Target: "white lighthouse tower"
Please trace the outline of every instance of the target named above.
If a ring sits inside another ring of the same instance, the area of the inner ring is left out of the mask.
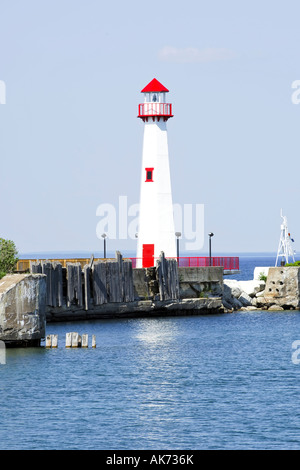
[[[162,250],[166,257],[176,257],[176,249],[173,210],[169,161],[167,131],[166,121],[172,116],[172,104],[166,102],[166,94],[169,90],[154,78],[141,92],[144,93],[144,103],[139,104],[138,115],[144,122],[143,152],[141,177],[139,222],[137,256],[137,267],[153,267]]]

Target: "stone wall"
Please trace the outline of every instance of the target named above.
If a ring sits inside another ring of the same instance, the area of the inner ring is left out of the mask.
[[[267,306],[271,306],[276,305],[285,309],[291,309],[289,308],[298,309],[300,306],[300,267],[273,267],[269,269],[263,300]]]
[[[7,344],[22,345],[39,345],[41,340],[45,337],[46,316],[45,312],[46,298],[46,276],[41,274],[13,274],[6,276],[0,280],[0,339]]]
[[[223,289],[223,267],[178,267],[179,293],[179,299],[191,299],[207,297],[222,297]],[[135,300],[142,299],[144,300],[148,299],[159,300],[159,283],[156,268],[138,268],[133,270],[133,279],[135,296]]]
[[[178,267],[179,278],[180,296],[181,299],[194,298],[222,296],[223,290],[223,267]]]

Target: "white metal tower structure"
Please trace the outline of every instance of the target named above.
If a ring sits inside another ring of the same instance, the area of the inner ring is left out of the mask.
[[[289,256],[291,256],[293,261],[294,262],[295,262],[294,253],[294,251],[292,247],[292,242],[294,241],[291,237],[289,232],[288,231],[287,219],[286,217],[282,215],[282,208],[281,211],[281,216],[283,220],[282,224],[281,225],[281,231],[279,244],[277,254],[276,262],[275,266],[278,266],[278,261],[281,256],[281,264],[284,264],[289,263]]]
[[[141,92],[144,93],[144,103],[139,104],[138,117],[142,119],[144,123],[143,152],[140,191],[139,223],[137,251],[137,267],[153,267],[162,250],[166,257],[176,257],[176,247],[170,174],[167,131],[166,121],[172,117],[172,104],[166,102],[166,94],[169,90],[154,78]]]

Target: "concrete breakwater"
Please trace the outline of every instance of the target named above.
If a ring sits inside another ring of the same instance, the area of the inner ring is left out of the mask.
[[[64,267],[60,262],[37,261],[31,262],[31,273],[6,276],[0,281],[0,340],[13,345],[39,345],[46,334],[46,323],[64,321],[121,318],[186,315],[195,315],[230,312],[240,310],[275,310],[300,309],[300,267],[291,267],[269,268],[266,280],[238,281],[224,278],[223,267],[215,267],[179,268],[176,259],[166,259],[162,253],[155,267],[149,268],[133,269],[131,261],[123,258],[118,251],[115,259],[101,260],[87,264],[82,267],[81,263],[67,263]]]
[[[65,269],[60,263],[50,262],[35,262],[31,264],[31,272],[45,274],[47,286],[46,307],[46,315],[48,323],[57,321],[150,316],[165,315],[178,315],[223,312],[222,298],[223,268],[178,268],[177,259],[166,259],[162,253],[156,267],[133,269],[131,261],[123,258],[118,251],[115,259],[111,259],[92,262],[82,267],[80,263],[67,263]]]
[[[0,282],[0,340],[8,341],[16,345],[38,345],[45,336],[45,323],[64,321],[134,317],[223,313],[224,309],[222,302],[223,280],[223,267],[178,268],[177,259],[166,259],[163,252],[154,268],[133,269],[131,260],[124,259],[118,251],[115,259],[98,260],[82,266],[81,262],[61,264],[55,261],[32,261],[30,267],[31,274],[22,273],[4,277]]]
[[[46,327],[46,276],[41,274],[15,274],[6,276],[0,280],[0,340],[5,342],[6,346],[39,346],[41,339],[45,337]]]
[[[295,309],[300,309],[300,267],[272,267],[268,268],[266,280],[255,279],[248,281],[224,280],[223,299],[223,305],[228,310],[271,310],[275,311]]]

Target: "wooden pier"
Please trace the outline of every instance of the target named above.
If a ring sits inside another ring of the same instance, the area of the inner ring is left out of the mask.
[[[131,260],[122,256],[120,252],[116,252],[116,258],[75,260],[60,262],[62,260],[32,260],[29,264],[30,273],[46,274],[46,315],[47,323],[61,321],[95,319],[139,317],[145,316],[202,314],[219,312],[223,311],[221,295],[223,280],[223,267],[195,267],[180,268],[176,258],[166,259],[163,252],[156,263],[156,267],[148,268],[133,268]],[[209,291],[210,295],[202,294]]]

